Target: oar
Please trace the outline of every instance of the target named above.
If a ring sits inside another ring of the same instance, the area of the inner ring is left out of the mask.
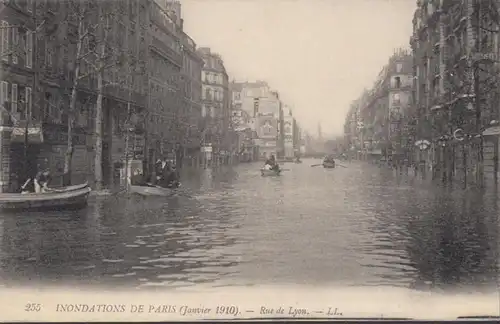
[[[336,164],[339,166],[343,167],[344,168],[348,168],[345,166],[340,164]]]
[[[321,166],[324,164],[314,164],[312,165],[310,166],[312,167]]]

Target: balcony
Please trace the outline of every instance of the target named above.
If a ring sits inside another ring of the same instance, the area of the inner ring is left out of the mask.
[[[182,45],[189,50],[193,52],[197,51],[196,50],[196,45],[193,39],[188,35],[184,33],[183,32],[182,39]]]
[[[162,27],[167,30],[173,33],[173,34],[177,34],[177,27],[173,19],[167,15],[167,13],[154,1],[153,0],[152,5],[153,6],[151,11],[150,16],[151,21]]]

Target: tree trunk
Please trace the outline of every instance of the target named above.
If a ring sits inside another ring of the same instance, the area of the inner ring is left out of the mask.
[[[103,137],[102,126],[103,112],[102,108],[103,96],[103,73],[102,68],[97,74],[97,83],[98,93],[96,105],[95,132],[96,139],[95,140],[95,182],[96,190],[101,190],[103,187],[102,162],[103,154],[102,155],[103,147]],[[105,49],[105,45],[103,43],[101,51],[102,57],[104,54]]]
[[[73,131],[75,120],[75,111],[77,96],[77,88],[79,79],[80,65],[79,59],[81,55],[82,47],[82,42],[81,35],[83,35],[83,20],[80,16],[78,27],[78,39],[76,51],[76,55],[73,85],[70,100],[70,104],[67,113],[68,117],[67,126],[67,145],[65,157],[63,180],[63,185],[67,186],[71,185],[71,180],[72,158],[74,151],[73,135]]]

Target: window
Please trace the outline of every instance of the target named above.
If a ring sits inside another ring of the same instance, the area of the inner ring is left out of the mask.
[[[26,67],[28,68],[32,68],[32,62],[33,40],[32,33],[31,31],[27,31],[26,34]]]
[[[394,80],[394,87],[398,89],[401,87],[401,78],[399,77],[395,77]]]
[[[25,114],[28,116],[30,116],[31,110],[31,104],[32,90],[30,87],[26,87],[25,90]]]
[[[400,73],[402,70],[402,63],[397,63],[396,68],[397,73]]]
[[[1,38],[0,41],[1,45],[0,54],[2,56],[2,60],[4,61],[8,61],[8,56],[7,51],[9,50],[8,23],[9,22],[3,21],[2,20],[0,31]]]
[[[400,104],[400,94],[396,93],[397,94],[393,94],[393,104]]]
[[[18,104],[18,85],[16,84],[12,84],[11,93],[11,112],[14,116],[15,115],[18,113],[17,102]]]
[[[53,55],[53,50],[50,44],[46,44],[46,51],[45,62],[47,67],[52,67],[53,61],[52,63]],[[82,67],[85,66],[86,61],[82,61]],[[85,74],[86,71],[86,67],[82,69]]]
[[[1,81],[0,86],[0,104],[6,109],[7,107],[3,106],[9,101],[8,96],[8,83],[5,81]]]
[[[19,36],[19,32],[17,27],[13,27],[15,28],[12,28],[12,45],[13,49],[12,60],[13,64],[17,64],[18,62],[18,58],[16,53],[18,50]]]

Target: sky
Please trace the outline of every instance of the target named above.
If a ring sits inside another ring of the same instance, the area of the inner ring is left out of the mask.
[[[416,0],[181,0],[185,31],[194,39],[198,47],[210,47],[212,51],[221,55],[231,80],[244,81],[265,80],[275,90],[279,91],[281,99],[292,108],[294,115],[302,128],[316,135],[319,122],[325,136],[342,135],[345,118],[351,102],[359,97],[365,88],[369,89],[395,49],[400,47],[409,48],[409,39],[412,33],[412,19],[416,4]]]

